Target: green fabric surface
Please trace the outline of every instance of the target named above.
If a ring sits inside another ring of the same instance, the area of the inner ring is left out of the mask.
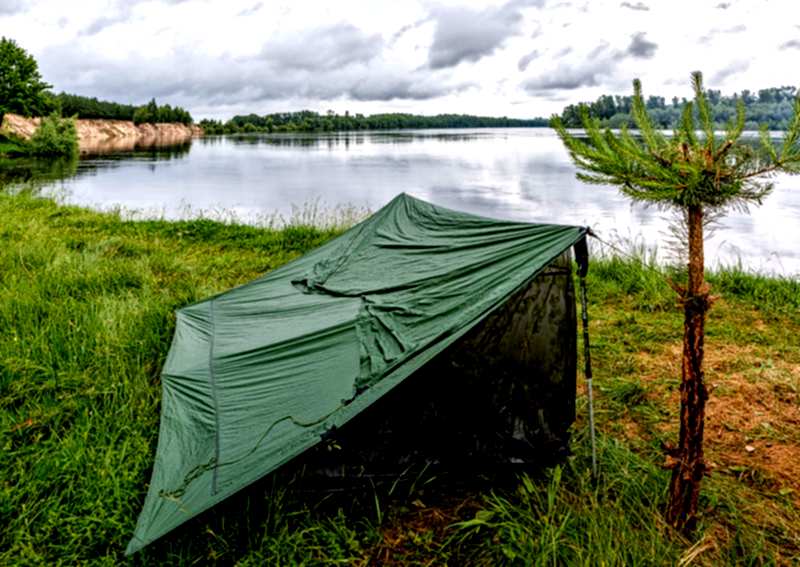
[[[328,428],[341,426],[463,335],[587,233],[583,227],[499,221],[453,211],[401,194],[371,217],[320,248],[252,282],[177,311],[175,336],[162,373],[162,404],[158,446],[148,494],[126,553],[131,554],[315,445]]]

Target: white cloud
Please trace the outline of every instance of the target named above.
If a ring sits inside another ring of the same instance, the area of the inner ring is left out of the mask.
[[[704,70],[710,88],[754,90],[794,82],[784,70],[794,68],[798,35],[789,15],[797,9],[793,0],[735,2],[582,0],[409,0],[405,2],[346,0],[331,2],[304,0],[83,0],[74,4],[53,0],[0,0],[0,29],[37,57],[45,79],[59,90],[138,103],[154,96],[165,102],[187,106],[197,116],[226,117],[236,113],[277,111],[304,108],[358,112],[400,111],[425,113],[456,112],[518,116],[549,115],[571,102],[594,99],[601,93],[629,94],[631,79],[640,77],[648,94],[690,96],[688,76],[693,69]]]

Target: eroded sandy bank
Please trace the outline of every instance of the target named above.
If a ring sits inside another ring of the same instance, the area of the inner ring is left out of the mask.
[[[117,150],[131,149],[138,145],[158,145],[177,144],[203,135],[202,129],[196,125],[189,126],[179,123],[135,124],[131,121],[99,119],[77,119],[76,124],[80,151],[91,152],[111,147]],[[41,118],[28,118],[13,114],[5,114],[0,131],[9,133],[28,140],[38,128]]]

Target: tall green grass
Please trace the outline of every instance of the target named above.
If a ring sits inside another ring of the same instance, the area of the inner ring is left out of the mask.
[[[125,222],[115,215],[98,214],[23,194],[14,196],[0,195],[0,429],[2,436],[0,506],[0,562],[47,563],[66,557],[70,562],[100,558],[117,558],[130,533],[147,483],[158,426],[159,371],[171,340],[174,309],[248,280],[322,243],[335,232],[295,225],[276,232],[203,221],[181,222]]]
[[[0,565],[89,564],[154,564],[323,565],[376,562],[388,555],[405,564],[674,564],[688,557],[699,563],[770,564],[800,551],[791,523],[800,521],[785,502],[723,476],[708,483],[705,505],[710,508],[696,541],[688,542],[669,532],[660,520],[666,482],[656,442],[638,444],[601,427],[601,476],[595,484],[588,475],[588,449],[583,418],[575,425],[574,455],[558,469],[522,477],[509,488],[485,484],[467,496],[442,482],[426,479],[404,492],[380,484],[371,492],[339,495],[299,489],[288,473],[274,475],[192,521],[130,559],[122,557],[146,491],[157,439],[160,391],[159,372],[170,343],[176,308],[247,281],[312,249],[338,233],[341,226],[321,229],[296,221],[279,230],[203,220],[173,222],[127,220],[119,215],[60,205],[25,193],[0,195]],[[655,423],[667,415],[643,394],[631,353],[655,347],[680,330],[680,314],[674,310],[674,294],[654,265],[629,260],[605,259],[594,263],[590,278],[599,395],[597,416],[606,421],[633,410]],[[713,274],[712,281],[742,309],[774,308],[774,318],[791,330],[798,322],[781,311],[797,305],[796,283],[735,272]],[[480,510],[454,516],[453,525],[444,529],[406,523],[409,514],[421,506],[445,505],[449,494],[477,501]],[[385,534],[403,533],[403,545],[395,548]],[[703,547],[709,533],[720,529],[712,548]],[[768,527],[759,506],[773,510]],[[737,504],[738,499],[748,499],[750,508]]]
[[[619,441],[601,436],[599,446],[599,478],[592,479],[585,446],[580,447],[578,454],[535,480],[523,474],[515,491],[504,494],[494,492],[485,498],[485,506],[473,519],[456,525],[459,530],[474,537],[481,536],[484,543],[478,545],[481,561],[487,564],[512,563],[522,565],[592,565],[605,564],[638,565],[673,564],[678,562],[687,545],[686,541],[670,532],[665,525],[660,511],[666,500],[667,475],[652,463],[634,454]]]
[[[685,286],[686,276],[685,268],[659,262],[657,250],[635,240],[619,240],[613,249],[602,243],[592,241],[592,260],[590,269],[594,276],[594,293],[610,299],[628,296],[636,298],[636,303],[631,305],[633,309],[643,311],[674,310],[678,295],[672,286]],[[707,270],[706,277],[714,295],[747,302],[758,309],[794,314],[800,309],[800,278],[783,275],[768,275],[748,270],[740,262],[728,265],[722,264],[711,270]]]

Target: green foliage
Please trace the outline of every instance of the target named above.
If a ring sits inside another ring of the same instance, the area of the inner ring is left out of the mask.
[[[636,250],[632,256],[635,261],[615,255],[604,257],[601,261],[593,263],[592,270],[603,283],[603,287],[610,286],[609,296],[615,296],[621,293],[637,297],[637,301],[631,305],[631,309],[651,312],[673,310],[675,306],[675,294],[668,284],[668,278],[675,276],[674,270],[658,265],[654,254],[648,256],[644,251]],[[593,293],[603,293],[604,289]]]
[[[179,107],[172,107],[168,104],[159,107],[154,98],[145,105],[137,107],[133,113],[131,118],[135,124],[150,123],[167,123],[174,122],[186,124],[190,124],[194,122],[188,111]]]
[[[757,182],[757,178],[779,171],[795,173],[800,171],[800,96],[794,102],[794,114],[780,149],[776,151],[768,136],[763,138],[760,148],[739,142],[745,123],[743,103],[738,105],[736,119],[728,124],[724,136],[719,140],[714,133],[715,128],[700,72],[692,74],[695,99],[685,106],[680,124],[671,137],[662,134],[649,116],[639,81],[635,80],[630,112],[639,132],[634,136],[624,125],[619,134],[602,129],[600,120],[591,116],[587,107],[581,107],[581,117],[587,140],[580,139],[568,133],[564,121],[558,116],[552,117],[552,124],[579,170],[577,177],[588,183],[617,185],[624,194],[635,200],[650,202],[684,209],[693,206],[719,208],[751,202],[760,203],[771,189],[771,185]],[[696,134],[695,110],[699,119],[700,137]]]
[[[748,116],[744,127],[749,130],[757,130],[762,124],[773,130],[786,129],[793,114],[793,107],[797,92],[796,88],[791,86],[758,90],[757,96],[747,90],[724,97],[719,90],[707,90],[707,98],[710,112],[716,127],[721,128],[736,118],[740,103],[745,106]],[[569,105],[561,112],[561,119],[568,128],[582,128],[581,106],[588,107],[590,115],[600,120],[603,127],[620,128],[624,125],[632,127],[634,123],[631,112],[634,99],[629,96],[602,95],[593,102]],[[649,96],[645,103],[647,110],[653,121],[660,128],[678,128],[688,101],[675,97],[668,104],[663,97]]]
[[[118,103],[63,92],[53,96],[53,100],[63,116],[72,116],[84,119],[103,119],[132,120],[137,124],[158,122],[192,124],[193,120],[190,113],[181,107],[173,107],[168,104],[160,106],[153,99],[148,104],[140,106]]]
[[[139,107],[128,104],[121,104],[63,92],[56,95],[47,92],[51,85],[43,82],[35,59],[12,40],[2,37],[0,41],[0,122],[5,113],[13,113],[25,116],[45,116],[53,112],[61,115],[89,119],[106,119],[133,120],[137,123],[174,122],[192,125],[193,121],[190,113],[185,109],[168,105],[158,106],[153,99],[146,105]]]
[[[669,285],[669,281],[677,281],[685,276],[685,270],[659,263],[654,250],[648,249],[639,243],[621,242],[620,249],[624,251],[625,257],[616,252],[592,251],[593,259],[591,269],[594,279],[592,283],[592,297],[600,304],[613,301],[621,296],[632,298],[628,307],[628,312],[667,313],[675,311],[676,301],[675,292]],[[715,291],[725,297],[747,302],[751,306],[769,314],[794,311],[800,318],[800,279],[787,276],[761,274],[749,271],[739,264],[717,266],[714,270],[707,273],[707,279]]]
[[[15,136],[7,137],[0,136],[0,155],[6,155],[17,158],[3,166],[0,177],[0,186],[5,180],[10,182],[20,177],[28,179],[33,171],[33,177],[42,180],[60,179],[74,171],[74,166],[64,167],[64,163],[74,161],[78,153],[78,139],[74,119],[62,119],[55,113],[42,119],[40,125],[29,141]],[[62,157],[66,159],[56,162],[40,162],[21,159],[27,156],[40,157]],[[59,172],[59,178],[42,171],[42,163],[49,172]]]
[[[74,118],[60,118],[56,113],[42,119],[40,125],[26,145],[26,151],[29,155],[46,157],[61,156],[75,156],[78,152],[78,139]]]
[[[347,111],[342,116],[331,111],[324,115],[311,111],[304,111],[269,114],[264,116],[253,114],[242,116],[236,116],[224,123],[213,120],[201,120],[200,125],[206,134],[225,134],[245,132],[314,132],[400,129],[509,127],[543,127],[548,125],[547,119],[537,118],[529,120],[449,114],[428,116],[394,113],[365,116],[361,114],[350,115]]]
[[[11,39],[0,37],[0,122],[5,113],[13,113],[25,116],[39,116],[49,113],[53,108],[53,104],[46,91],[51,86],[43,82],[35,59]]]
[[[137,106],[127,104],[123,104],[72,94],[62,92],[54,96],[54,100],[58,105],[63,116],[74,116],[78,118],[91,119],[103,119],[132,120]]]
[[[16,156],[25,154],[26,142],[18,137],[6,134],[0,133],[0,156]]]

